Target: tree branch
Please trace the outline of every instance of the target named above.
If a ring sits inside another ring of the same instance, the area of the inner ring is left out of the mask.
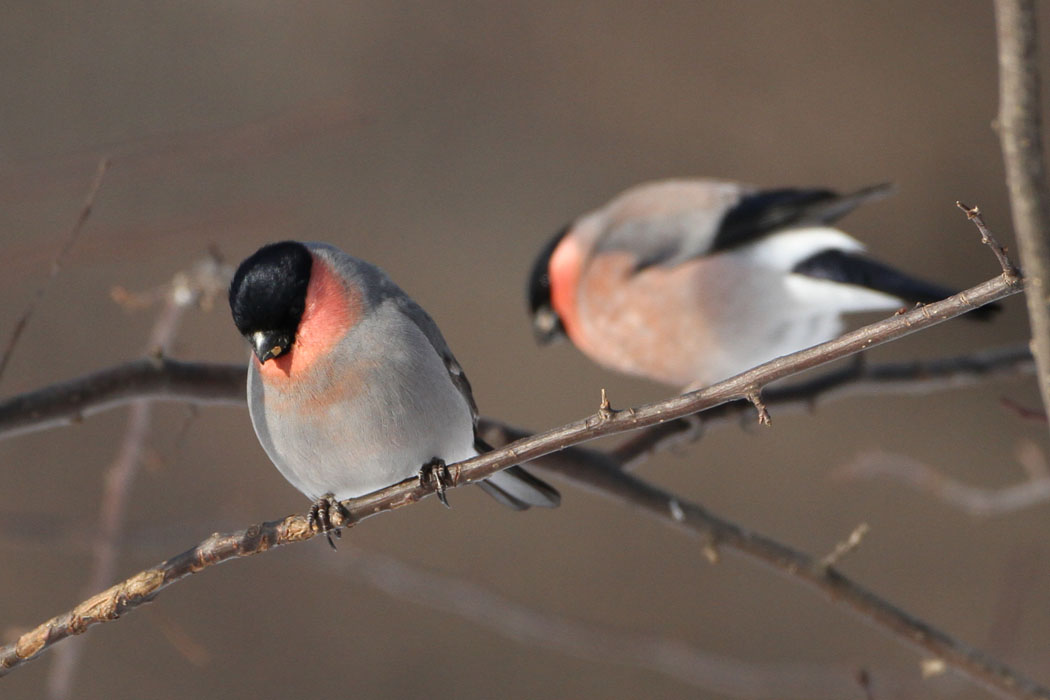
[[[763,400],[769,409],[775,409],[777,413],[811,411],[820,405],[831,401],[858,396],[926,394],[941,390],[965,388],[990,379],[1024,375],[1034,372],[1034,362],[1027,346],[1013,346],[988,350],[968,355],[928,360],[878,364],[854,363],[839,370],[821,374],[809,380],[763,390]],[[754,413],[753,405],[745,401],[734,401],[708,410],[699,415],[659,424],[638,432],[615,448],[612,454],[629,470],[650,455],[696,438],[700,430],[740,421],[745,416]],[[0,421],[0,438],[4,432]]]
[[[472,582],[409,564],[387,556],[354,548],[347,557],[313,557],[326,571],[366,584],[394,598],[452,614],[522,644],[528,644],[610,666],[632,666],[656,672],[710,693],[753,700],[796,698],[838,700],[853,695],[856,689],[855,669],[847,665],[827,665],[750,661],[718,654],[660,635],[631,632],[576,620],[554,613],[533,609]]]
[[[984,685],[1016,697],[1050,697],[1050,692],[988,657],[899,610],[812,558],[719,518],[703,509],[621,471],[618,462],[599,452],[571,446],[587,440],[673,420],[754,393],[766,384],[929,327],[976,307],[1020,291],[1020,280],[1003,275],[945,300],[886,319],[819,346],[779,358],[709,388],[631,410],[598,412],[594,416],[533,436],[504,427],[506,436],[521,437],[507,446],[449,467],[453,485],[475,482],[513,464],[547,456],[540,465],[558,471],[571,480],[630,505],[690,534],[699,535],[711,554],[722,548],[754,558],[822,591],[831,601],[848,607],[897,637],[938,657]],[[0,648],[0,676],[61,640],[100,622],[111,620],[151,599],[172,582],[220,562],[265,551],[279,545],[313,538],[306,515],[295,515],[226,535],[216,534],[190,550],[138,574],[24,634],[15,642]],[[343,502],[351,518],[336,525],[349,526],[375,514],[413,503],[433,492],[429,486],[411,479],[372,494]]]
[[[236,405],[245,404],[246,366],[184,362],[156,356],[131,361],[74,379],[22,394],[0,402],[0,439],[25,433],[80,422],[84,417],[140,399],[181,401],[199,404],[225,404]]]
[[[1035,3],[1031,0],[995,0],[997,27],[1000,90],[998,125],[1014,224],[1025,274],[1027,307],[1032,330],[1032,347],[1038,367],[1038,381],[1045,410],[1050,411],[1050,194],[1047,184],[1040,115],[1040,84]]]

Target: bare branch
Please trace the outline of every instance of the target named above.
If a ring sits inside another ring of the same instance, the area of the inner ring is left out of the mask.
[[[1007,178],[1012,214],[1024,271],[1027,305],[1032,331],[1032,346],[1038,367],[1038,378],[1044,409],[1050,410],[1050,191],[1047,184],[1040,112],[1040,83],[1035,2],[1031,0],[995,0],[997,27],[1000,89],[998,126]]]
[[[928,465],[905,455],[882,453],[866,453],[834,473],[836,477],[850,479],[870,479],[882,477],[901,483],[916,491],[928,494],[970,515],[984,517],[1016,512],[1050,500],[1050,477],[1034,475],[1019,483],[995,489],[981,488],[966,484]]]
[[[763,402],[782,414],[786,412],[811,411],[823,403],[856,396],[929,394],[937,391],[965,388],[990,379],[1026,375],[1034,372],[1034,363],[1027,346],[1016,346],[983,351],[975,354],[930,360],[872,365],[858,363],[792,385],[767,388],[763,392]],[[749,402],[736,401],[713,408],[699,415],[659,424],[638,432],[626,440],[613,451],[614,456],[629,469],[650,455],[696,439],[701,430],[739,421],[753,414],[754,408]],[[0,437],[3,437],[3,422],[0,420]]]
[[[15,326],[0,359],[0,378],[1,380],[15,348],[37,305],[42,299],[61,268],[62,264],[78,237],[93,208],[96,196],[109,162],[104,156],[100,161],[77,219],[68,233],[62,246],[52,261],[48,276],[35,292]]]
[[[448,467],[453,485],[475,482],[513,464],[546,457],[540,465],[559,472],[573,481],[646,512],[676,528],[700,537],[705,549],[725,549],[759,560],[824,593],[829,600],[853,610],[889,633],[937,657],[986,686],[1012,696],[1050,698],[1050,692],[1008,668],[900,610],[812,558],[714,516],[698,505],[682,500],[622,471],[618,463],[601,453],[572,446],[579,442],[676,419],[745,396],[766,384],[939,323],[965,311],[1020,291],[1016,280],[999,277],[950,298],[871,325],[820,346],[779,358],[712,387],[679,397],[606,416],[597,415],[531,437],[504,426],[504,434],[522,436],[508,446]],[[23,635],[16,642],[0,648],[0,676],[56,643],[99,622],[111,620],[151,599],[172,582],[228,559],[252,555],[282,544],[313,538],[305,513],[226,535],[216,534],[190,550],[138,574]],[[335,522],[340,526],[350,526],[370,516],[419,501],[434,489],[414,478],[369,495],[344,502],[350,522]]]
[[[532,609],[475,583],[418,567],[381,554],[354,549],[349,559],[324,557],[324,568],[352,580],[362,581],[392,597],[453,614],[515,641],[601,663],[619,666],[627,665],[652,670],[698,688],[721,695],[753,699],[776,698],[839,699],[850,695],[856,684],[848,666],[754,662],[713,653],[664,636],[624,631],[574,620],[561,615]]]
[[[222,404],[237,405],[245,403],[246,366],[179,362],[170,358],[150,357],[135,360],[74,379],[10,398],[0,403],[0,436],[7,437],[81,421],[84,417],[140,399],[184,401],[199,404]]]
[[[756,559],[823,593],[828,600],[854,611],[896,637],[934,656],[986,686],[1011,697],[1050,698],[1050,691],[981,653],[887,603],[836,571],[801,553],[715,516],[698,505],[685,501],[621,471],[601,452],[574,447],[546,456],[540,464],[592,489],[643,511],[676,528],[714,543],[721,549]],[[309,527],[304,513],[225,535],[215,534],[196,547],[136,575],[21,636],[16,642],[0,648],[0,676],[64,638],[84,631],[91,625],[118,618],[126,611],[148,601],[173,582],[222,561],[258,553],[280,545],[312,538],[315,534]],[[415,502],[432,491],[414,478],[371,495],[344,502],[354,523],[375,514]],[[487,466],[480,466],[483,459],[503,459],[529,440],[525,438],[487,455],[454,466],[454,473],[464,482],[495,471]],[[522,432],[504,427],[505,435],[518,435]]]
[[[244,404],[246,368],[240,365],[218,365],[182,362],[163,357],[140,359],[0,401],[0,439],[79,421],[89,415],[142,398],[206,404]],[[731,403],[713,413],[709,409],[747,396],[749,381],[759,386],[828,363],[941,322],[979,306],[1020,292],[1020,282],[996,278],[948,299],[870,325],[822,345],[778,359],[717,385],[651,407],[653,413],[627,426],[637,415],[631,411],[615,411],[615,427],[602,435],[658,424],[662,427],[677,416],[705,410],[704,423],[728,415],[738,415],[741,408]],[[971,385],[988,377],[1029,372],[1030,356],[1024,348],[1008,348],[942,360],[884,365],[830,374],[793,387],[762,389],[765,405],[789,408],[810,408],[815,400],[878,393],[926,393],[932,390]],[[681,433],[685,428],[672,424],[672,433]],[[664,409],[673,409],[674,415],[665,414]]]

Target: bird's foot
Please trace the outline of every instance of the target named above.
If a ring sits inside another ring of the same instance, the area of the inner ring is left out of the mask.
[[[333,532],[337,538],[341,538],[341,530],[332,523],[331,516],[332,512],[337,513],[341,518],[343,525],[348,524],[351,518],[349,511],[336,499],[331,492],[314,502],[310,510],[308,518],[308,524],[315,532],[319,532],[325,535],[330,546],[336,549],[332,536]]]
[[[440,501],[446,508],[450,508],[446,493],[446,489],[454,484],[451,474],[446,464],[442,459],[435,457],[421,467],[418,477],[421,485],[425,487],[429,487],[434,489]]]

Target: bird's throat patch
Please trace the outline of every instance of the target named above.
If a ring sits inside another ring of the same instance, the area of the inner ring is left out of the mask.
[[[300,379],[303,375],[308,374],[315,363],[324,359],[333,348],[357,322],[361,314],[362,298],[359,289],[343,282],[332,270],[329,262],[313,253],[313,261],[304,310],[293,345],[279,356],[260,365],[259,371],[264,381],[277,383]],[[260,362],[254,356],[252,362]]]

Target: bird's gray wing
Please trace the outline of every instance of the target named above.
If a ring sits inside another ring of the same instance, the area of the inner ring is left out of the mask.
[[[505,506],[522,511],[532,506],[555,507],[560,504],[560,495],[558,491],[520,466],[512,466],[477,483],[486,493]],[[401,298],[404,312],[419,328],[443,361],[453,384],[461,393],[469,406],[475,426],[474,431],[475,448],[480,454],[494,449],[484,441],[477,432],[477,422],[478,412],[470,384],[462,368],[452,353],[438,327],[429,315],[415,302],[406,296]]]
[[[747,186],[699,180],[691,188],[688,182],[667,184],[661,196],[650,195],[649,202],[610,202],[604,233],[595,248],[596,252],[619,250],[629,251],[637,257],[636,271],[657,265],[673,266],[701,256],[738,248],[784,229],[829,224],[842,217],[864,202],[883,197],[892,189],[888,184],[876,185],[844,196],[827,189],[803,188],[756,190]],[[618,216],[618,209],[630,213]]]

